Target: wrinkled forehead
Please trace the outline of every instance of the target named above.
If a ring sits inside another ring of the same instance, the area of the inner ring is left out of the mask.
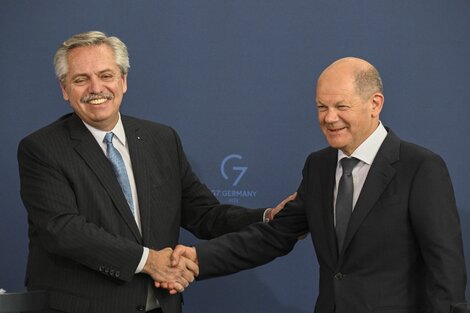
[[[319,78],[317,82],[317,98],[319,95],[338,94],[348,94],[355,93],[355,86],[354,77],[352,74],[344,72],[345,73],[340,73],[331,71],[329,72],[324,72]]]
[[[102,71],[107,70],[119,71],[118,67],[115,60],[113,52],[108,46],[104,45],[100,45],[98,46],[90,46],[78,47],[70,50],[67,56],[68,70],[68,74],[85,73],[93,73]]]

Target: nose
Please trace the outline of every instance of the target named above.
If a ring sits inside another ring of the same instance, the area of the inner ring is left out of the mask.
[[[326,123],[333,123],[337,121],[338,119],[338,115],[335,109],[331,108],[330,108],[324,112],[324,116],[323,118]]]
[[[97,94],[95,93],[100,93],[103,91],[102,84],[101,80],[97,77],[92,77],[90,80],[89,88],[89,92],[92,93]]]

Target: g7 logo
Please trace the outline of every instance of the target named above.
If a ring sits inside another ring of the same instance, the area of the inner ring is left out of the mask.
[[[221,173],[224,178],[224,179],[228,180],[229,178],[226,173],[225,170],[226,163],[231,159],[242,159],[242,156],[235,154],[231,154],[224,158],[221,164],[220,169]],[[245,173],[249,167],[235,166],[231,168],[235,171],[239,171],[238,177],[235,180],[232,185],[236,186]]]

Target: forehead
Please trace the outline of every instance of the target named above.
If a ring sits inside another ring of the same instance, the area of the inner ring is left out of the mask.
[[[115,70],[118,68],[115,59],[114,54],[112,50],[109,46],[105,44],[94,46],[88,46],[78,47],[73,49],[68,52],[67,57],[68,68],[70,74],[84,73],[91,73],[108,69]]]
[[[354,76],[349,73],[342,71],[338,71],[330,70],[322,74],[318,80],[317,85],[317,100],[326,98],[337,97],[350,97],[356,95],[356,89],[354,81]]]

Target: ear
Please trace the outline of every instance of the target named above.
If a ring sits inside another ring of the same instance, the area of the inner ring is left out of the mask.
[[[372,110],[371,112],[373,118],[378,117],[383,107],[384,101],[384,97],[382,93],[374,93],[371,98],[372,104]]]
[[[123,92],[123,94],[125,94],[127,90],[127,74],[123,75],[122,76]]]
[[[59,84],[62,92],[63,98],[65,101],[69,101],[69,97],[65,87],[62,82],[59,81]]]

